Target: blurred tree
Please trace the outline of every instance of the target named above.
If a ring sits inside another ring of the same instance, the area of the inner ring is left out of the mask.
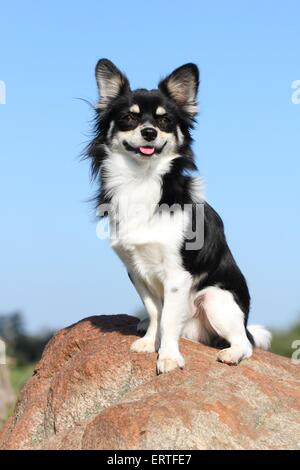
[[[4,365],[0,365],[0,429],[4,422],[7,416],[8,411],[12,406],[15,400],[15,395],[11,386],[8,368]]]
[[[35,335],[30,335],[26,333],[23,316],[20,312],[15,312],[11,314],[0,315],[0,336],[7,340],[7,354],[15,358],[18,365],[23,365],[29,363],[33,363],[39,360],[45,346],[54,333],[52,331],[48,331]]]
[[[23,317],[21,313],[17,311],[11,314],[0,315],[0,335],[4,338],[9,342],[14,341],[20,335],[24,334],[24,324]]]
[[[45,346],[53,335],[53,333],[51,332],[45,334],[32,336],[33,335],[26,335],[24,334],[17,337],[13,344],[13,348],[14,354],[17,360],[18,364],[22,365],[27,363],[31,363],[35,362],[39,360],[41,356]]]

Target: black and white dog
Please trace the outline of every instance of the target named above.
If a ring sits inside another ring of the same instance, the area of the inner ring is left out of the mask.
[[[163,373],[184,365],[184,359],[179,349],[180,336],[210,345],[223,346],[217,357],[219,361],[229,364],[236,364],[243,359],[251,357],[253,346],[268,348],[272,335],[259,325],[246,327],[249,312],[250,298],[245,278],[239,269],[226,242],[222,220],[201,194],[201,180],[194,175],[196,168],[191,147],[192,140],[190,134],[197,111],[197,93],[199,82],[199,73],[196,65],[188,64],[181,66],[159,83],[158,89],[152,90],[139,89],[131,92],[128,80],[113,63],[106,59],[101,59],[96,66],[96,77],[100,96],[97,108],[95,136],[88,148],[87,155],[91,159],[93,175],[100,180],[97,202],[101,215],[108,215],[111,233],[111,245],[126,266],[130,278],[137,290],[146,308],[149,318],[140,322],[138,330],[147,331],[145,335],[134,342],[131,349],[137,352],[158,352],[157,371]]]

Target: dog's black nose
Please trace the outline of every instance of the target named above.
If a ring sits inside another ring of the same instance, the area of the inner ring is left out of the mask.
[[[150,142],[150,141],[154,140],[157,136],[157,132],[154,128],[150,127],[147,127],[143,129],[142,128],[141,133],[142,135],[145,140]]]

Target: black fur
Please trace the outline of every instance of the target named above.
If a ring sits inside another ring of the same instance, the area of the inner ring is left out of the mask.
[[[250,296],[245,278],[238,267],[228,246],[225,235],[223,222],[218,214],[208,203],[204,202],[204,243],[203,248],[197,251],[185,249],[186,239],[182,245],[181,254],[185,269],[193,275],[197,275],[207,273],[207,275],[203,280],[199,282],[197,289],[199,290],[209,286],[216,285],[232,293],[237,303],[245,314],[245,326],[247,323],[250,306]],[[185,169],[195,169],[195,164],[190,159],[190,155],[187,159],[184,157],[175,160],[170,172],[163,177],[163,190],[160,204],[167,204],[171,206],[176,203],[182,206],[185,204],[193,204],[190,190],[191,180],[191,176],[185,174]],[[248,338],[253,342],[250,333]]]
[[[183,143],[178,144],[178,154],[181,156],[173,161],[170,171],[162,177],[162,194],[159,204],[166,204],[170,206],[174,204],[193,204],[191,187],[192,183],[191,173],[197,170],[191,146],[192,141],[190,133],[194,123],[194,114],[189,112],[189,108],[178,102],[179,98],[171,93],[168,87],[170,78],[178,76],[180,80],[187,81],[191,76],[195,97],[197,92],[199,81],[198,68],[192,64],[181,67],[159,84],[159,89],[150,91],[141,89],[132,92],[126,77],[108,64],[108,69],[105,73],[119,74],[120,82],[120,90],[117,96],[108,103],[106,109],[96,110],[95,127],[95,136],[87,150],[87,155],[91,160],[92,176],[98,178],[99,188],[96,198],[96,204],[109,203],[105,190],[105,181],[101,172],[102,163],[107,158],[105,147],[108,137],[108,132],[111,121],[116,122],[117,129],[135,125],[131,120],[122,122],[122,116],[127,113],[132,103],[137,103],[142,111],[139,122],[148,121],[155,126],[159,126],[154,117],[154,111],[158,106],[162,106],[166,109],[171,120],[168,131],[176,134],[176,129],[178,125],[183,135]],[[231,292],[244,313],[245,325],[247,324],[250,304],[250,298],[246,280],[237,265],[227,244],[222,220],[213,208],[205,201],[204,206],[204,245],[199,251],[186,250],[184,241],[181,250],[183,264],[186,270],[194,275],[207,274],[199,283],[198,290],[209,286],[216,285]],[[97,70],[107,64],[100,61],[97,66]],[[249,340],[254,343],[252,336],[247,332]]]

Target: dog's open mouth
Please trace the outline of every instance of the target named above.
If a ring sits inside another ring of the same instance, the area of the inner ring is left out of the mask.
[[[143,146],[139,147],[139,152],[143,155],[145,155],[150,156],[154,154],[155,150],[155,148],[153,147],[148,146],[142,147]]]
[[[127,141],[123,141],[123,144],[127,150],[134,152],[139,155],[149,157],[155,154],[160,154],[165,146],[167,142],[164,143],[162,147],[158,148],[157,148],[153,146],[148,146],[132,147]]]

